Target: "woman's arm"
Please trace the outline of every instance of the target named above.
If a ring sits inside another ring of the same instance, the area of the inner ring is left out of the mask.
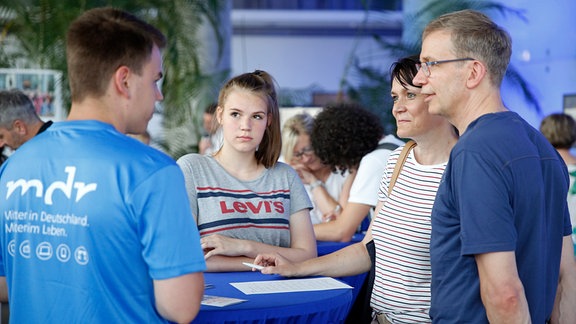
[[[311,197],[310,197],[314,202],[315,208],[323,215],[336,210],[339,204],[338,197],[333,197],[325,186],[324,180],[317,178],[305,165],[299,164],[291,165],[297,172],[303,184],[309,185]]]
[[[371,206],[369,205],[358,203],[349,202],[343,209],[340,215],[334,220],[329,222],[317,224],[314,225],[314,230],[317,240],[326,241],[332,241],[349,242],[352,238],[364,218],[369,214]]]
[[[342,209],[346,207],[350,193],[351,188],[356,175],[356,172],[351,171],[346,178],[346,179],[343,185],[342,190],[339,197],[338,198],[339,203]],[[341,212],[336,215],[337,217],[342,212],[340,211]]]
[[[278,274],[288,277],[320,276],[339,277],[355,275],[369,271],[371,264],[371,260],[365,245],[361,241],[329,254],[299,262],[294,262],[287,259],[278,253],[259,254],[253,262],[266,267],[261,272],[267,274]]]
[[[310,186],[312,197],[311,197],[314,202],[315,206],[320,212],[323,215],[334,211],[338,209],[337,207],[339,203],[337,199],[339,197],[332,197],[325,186],[323,182],[320,184],[321,180],[316,180],[311,182]]]
[[[291,247],[281,247],[248,240],[236,239],[220,235],[214,235],[206,236],[201,239],[202,247],[206,253],[205,255],[208,271],[234,271],[251,270],[242,264],[242,262],[252,262],[258,254],[269,253],[279,253],[292,261],[301,261],[312,258],[317,257],[317,250],[316,243],[308,209],[303,209],[290,216],[290,227]]]
[[[278,253],[270,254],[259,254],[253,262],[267,267],[261,271],[268,274],[273,273],[292,277],[319,275],[334,277],[352,276],[369,271],[371,266],[371,260],[365,244],[372,240],[372,225],[374,221],[373,219],[362,242],[356,243],[334,252],[323,256],[296,263],[291,262]],[[379,202],[376,208],[381,208],[383,202]]]
[[[206,272],[227,272],[248,271],[253,270],[242,263],[244,262],[252,263],[255,259],[244,256],[235,256],[215,255],[206,260],[207,269]]]

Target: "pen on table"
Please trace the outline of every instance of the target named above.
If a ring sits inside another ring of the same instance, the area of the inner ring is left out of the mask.
[[[246,262],[242,262],[243,265],[259,270],[265,269],[263,268],[265,267],[258,265]]]

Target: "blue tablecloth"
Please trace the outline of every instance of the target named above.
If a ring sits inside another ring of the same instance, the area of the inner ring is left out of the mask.
[[[317,250],[318,256],[320,256],[331,253],[338,250],[355,243],[362,241],[365,235],[364,233],[356,233],[352,238],[350,242],[344,242],[322,241],[317,241]]]
[[[264,323],[268,324],[277,323],[343,323],[348,312],[353,302],[353,289],[338,289],[334,290],[268,294],[246,295],[232,286],[229,282],[237,282],[275,280],[284,279],[283,277],[275,275],[264,275],[259,272],[246,272],[205,273],[205,283],[214,286],[205,290],[205,294],[210,295],[246,299],[246,302],[223,307],[206,306],[202,305],[199,313],[193,323]]]

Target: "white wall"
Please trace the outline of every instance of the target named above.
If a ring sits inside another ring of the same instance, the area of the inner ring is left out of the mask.
[[[258,69],[265,70],[273,75],[281,88],[305,88],[316,84],[328,92],[337,92],[353,51],[362,57],[364,63],[373,63],[387,69],[391,63],[390,59],[381,55],[378,47],[370,36],[356,37],[353,34],[357,26],[364,24],[373,28],[400,28],[401,13],[393,13],[380,15],[374,14],[366,18],[363,12],[303,11],[267,11],[233,10],[232,15],[232,22],[236,30],[232,37],[232,76]],[[237,32],[239,26],[262,30],[262,34]],[[302,32],[285,32],[291,25],[306,30]],[[336,35],[321,35],[323,30],[340,30]],[[346,35],[345,29],[352,31],[352,35]]]
[[[354,45],[354,39],[347,37],[336,37],[332,38],[317,36],[300,37],[296,36],[234,36],[232,42],[232,73],[235,75],[259,69],[264,70],[272,74],[282,88],[303,88],[313,85],[319,85],[323,88],[332,92],[336,92],[344,73],[348,58]],[[372,44],[363,41],[360,45],[362,51],[370,52]]]

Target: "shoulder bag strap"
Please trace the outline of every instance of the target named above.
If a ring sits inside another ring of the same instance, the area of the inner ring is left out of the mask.
[[[388,190],[388,194],[389,196],[394,186],[401,169],[402,169],[404,163],[410,150],[418,144],[412,140],[409,140],[405,145],[400,154],[392,174],[389,185]]]

